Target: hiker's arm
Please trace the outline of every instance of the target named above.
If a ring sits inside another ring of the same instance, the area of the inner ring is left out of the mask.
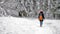
[[[39,12],[38,19],[39,19],[40,14]]]
[[[45,18],[43,13],[43,15],[44,20]]]

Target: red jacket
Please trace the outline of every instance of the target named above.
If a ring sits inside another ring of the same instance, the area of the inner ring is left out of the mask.
[[[40,12],[38,18],[40,21],[44,21],[42,20],[45,19],[43,12]],[[41,16],[42,16],[42,17],[41,18]]]

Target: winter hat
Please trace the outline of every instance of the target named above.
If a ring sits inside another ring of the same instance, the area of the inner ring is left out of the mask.
[[[43,13],[43,10],[40,10],[40,13]]]

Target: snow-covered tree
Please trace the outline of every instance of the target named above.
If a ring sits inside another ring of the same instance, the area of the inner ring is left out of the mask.
[[[4,11],[6,15],[17,16],[19,16],[19,13],[21,13],[22,17],[37,17],[39,13],[39,12],[41,8],[44,12],[45,17],[48,18],[55,18],[53,17],[58,18],[58,16],[56,16],[57,11],[60,5],[59,6],[59,2],[60,0],[0,0],[0,6],[3,10],[3,13]],[[26,15],[25,16],[25,14],[26,14]]]

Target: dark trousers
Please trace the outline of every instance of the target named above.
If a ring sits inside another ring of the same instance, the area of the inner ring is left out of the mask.
[[[40,21],[40,27],[42,27],[43,23],[43,21]]]

